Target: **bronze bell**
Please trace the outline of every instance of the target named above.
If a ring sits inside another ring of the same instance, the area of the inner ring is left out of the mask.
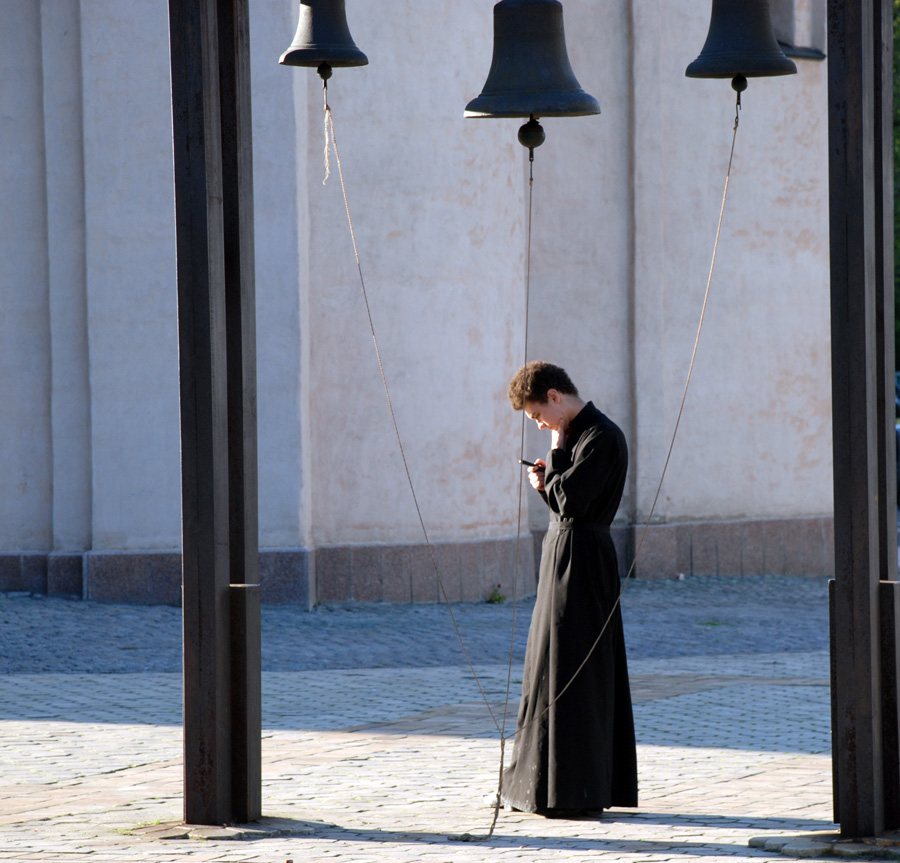
[[[797,70],[795,64],[783,54],[773,32],[768,0],[713,0],[710,26],[706,41],[700,55],[686,69],[686,76],[700,78],[768,77],[795,74]]]
[[[494,39],[492,64],[481,95],[466,105],[465,117],[525,117],[574,116],[597,114],[601,111],[596,99],[583,91],[575,77],[568,58],[564,36],[562,4],[558,0],[500,0],[494,7]]]
[[[368,65],[368,58],[354,44],[347,25],[344,0],[300,0],[298,27],[292,43],[278,61],[284,65],[318,67],[323,64],[333,67],[346,67]]]

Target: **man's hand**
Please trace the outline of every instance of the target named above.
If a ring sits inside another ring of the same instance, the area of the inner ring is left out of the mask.
[[[544,491],[544,481],[546,462],[541,459],[537,459],[534,467],[529,468],[528,472],[530,483],[535,490],[540,491]]]

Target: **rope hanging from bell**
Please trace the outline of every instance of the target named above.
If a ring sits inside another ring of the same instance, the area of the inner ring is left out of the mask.
[[[328,81],[332,75],[332,67],[366,66],[369,60],[353,43],[346,21],[344,0],[300,0],[300,19],[293,43],[282,55],[279,62],[284,65],[314,67],[323,82],[325,125],[325,155],[326,181],[330,172],[329,152],[333,151],[339,178],[362,295],[391,422],[415,509],[441,594],[478,690],[498,732],[502,730],[457,624],[438,564],[436,551],[428,533],[418,500],[394,408],[375,325],[362,265],[337,143],[332,112],[328,102]]]
[[[324,185],[330,175],[330,149],[334,139],[333,121],[328,103],[328,81],[332,76],[334,67],[351,67],[368,65],[368,58],[355,44],[351,36],[346,18],[345,0],[300,0],[298,24],[293,41],[279,59],[279,64],[292,66],[315,67],[323,83],[323,91],[325,136],[324,157],[325,172]]]
[[[569,61],[565,42],[562,4],[557,0],[500,0],[494,7],[494,35],[492,64],[481,94],[467,104],[464,115],[468,118],[530,118],[519,130],[518,138],[533,161],[533,150],[544,141],[544,133],[538,121],[539,117],[567,117],[600,114],[598,101],[582,89],[575,76]]]

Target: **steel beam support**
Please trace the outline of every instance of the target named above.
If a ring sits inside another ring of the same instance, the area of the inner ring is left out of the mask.
[[[258,582],[258,513],[255,290],[249,25],[249,0],[218,0],[218,37],[223,185],[225,293],[228,378],[228,398],[231,580],[232,584],[254,584]]]
[[[900,825],[900,690],[900,640],[897,635],[900,630],[900,581],[882,581],[880,585],[880,614],[882,639],[881,650],[881,671],[883,686],[883,773],[885,830],[896,830]]]
[[[258,749],[246,744],[258,717],[257,669],[244,667],[259,656],[247,639],[258,638],[258,601],[242,604],[233,622],[231,581],[257,581],[257,535],[255,353],[249,76],[246,0],[169,0],[175,182],[182,460],[184,665],[184,817],[191,824],[225,824],[233,821],[236,812],[258,818],[259,792],[245,784],[258,781],[259,768],[246,760],[258,756]],[[235,766],[235,752],[243,752]]]
[[[829,0],[829,112],[833,426],[834,452],[835,576],[832,607],[833,731],[835,814],[844,836],[874,836],[885,830],[884,709],[881,656],[880,576],[896,579],[896,524],[887,514],[889,495],[894,435],[892,427],[889,450],[886,438],[886,375],[893,377],[893,311],[884,295],[894,276],[889,270],[892,212],[885,204],[884,180],[890,178],[891,125],[884,122],[892,94],[890,0]]]
[[[879,531],[879,572],[882,581],[897,581],[897,511],[894,324],[895,314],[894,280],[893,167],[894,150],[893,59],[893,4],[888,0],[869,0],[873,6],[873,39],[872,44],[874,129],[873,134],[873,154],[875,225],[875,281],[877,412]]]
[[[232,820],[237,823],[249,823],[261,817],[261,650],[260,627],[260,588],[259,584],[245,585],[233,585],[231,589],[233,722],[232,727]]]
[[[228,408],[229,559],[232,600],[231,608],[232,820],[245,823],[261,817],[261,652],[260,595],[258,581],[258,506],[255,293],[249,26],[249,0],[218,0],[218,40],[223,188],[223,216]]]
[[[184,813],[187,823],[208,824],[227,823],[231,814],[231,753],[229,597],[227,379],[225,325],[224,257],[216,0],[169,0],[172,71],[182,456],[184,671]]]
[[[894,321],[895,316],[893,211],[894,201],[893,159],[894,155],[893,52],[893,3],[873,0],[874,176],[875,235],[876,345],[879,532],[879,601],[884,830],[900,829],[900,666],[900,584],[897,580],[897,512]]]

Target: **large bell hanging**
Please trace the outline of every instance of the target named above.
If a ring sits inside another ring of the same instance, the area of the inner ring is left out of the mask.
[[[324,63],[334,67],[362,66],[369,64],[366,55],[354,44],[347,25],[344,0],[300,0],[298,27],[292,43],[278,61],[284,65],[317,67]]]
[[[494,40],[492,64],[481,95],[468,103],[465,112],[465,117],[525,117],[580,116],[600,113],[599,102],[581,89],[569,62],[564,36],[562,4],[558,0],[500,0],[494,7]]]
[[[793,74],[797,71],[795,64],[784,55],[775,37],[772,27],[768,0],[713,0],[710,25],[705,44],[699,56],[686,69],[686,76],[701,78],[763,77]]]

